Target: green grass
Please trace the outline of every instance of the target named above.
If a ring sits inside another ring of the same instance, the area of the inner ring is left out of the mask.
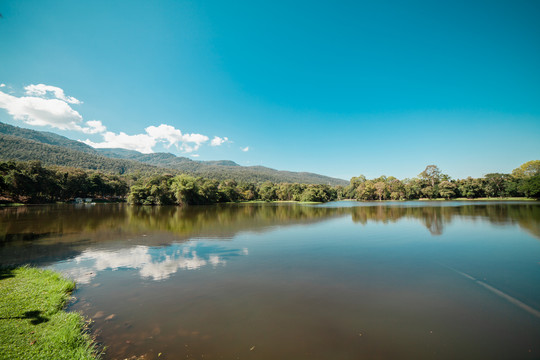
[[[74,282],[65,279],[55,272],[26,267],[14,269],[0,269],[0,359],[12,360],[19,359],[97,359],[95,348],[90,337],[86,331],[86,324],[82,316],[76,313],[69,313],[62,310],[75,287]]]

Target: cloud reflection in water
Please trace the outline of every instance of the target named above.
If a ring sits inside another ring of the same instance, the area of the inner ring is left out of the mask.
[[[173,274],[180,270],[196,270],[208,265],[214,267],[225,266],[229,258],[248,254],[248,248],[233,250],[227,249],[217,246],[210,246],[199,243],[189,243],[187,244],[172,244],[166,247],[152,247],[139,245],[134,247],[112,250],[86,250],[68,262],[67,268],[62,272],[80,284],[89,284],[96,276],[98,272],[107,270],[130,269],[137,269],[141,277],[158,281],[167,279]]]

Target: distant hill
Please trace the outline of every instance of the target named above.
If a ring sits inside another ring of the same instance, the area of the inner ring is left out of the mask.
[[[39,131],[17,127],[0,122],[0,133],[35,141],[41,143],[52,145],[67,147],[74,150],[92,154],[97,154],[97,150],[81,142],[70,139],[51,132]]]
[[[229,160],[207,161],[195,161],[185,157],[178,157],[169,153],[163,153],[143,154],[136,151],[121,149],[95,149],[100,153],[106,156],[115,158],[135,160],[144,163],[176,170],[189,173],[194,175],[223,180],[230,179],[234,179],[238,181],[263,182],[268,180],[277,183],[283,182],[296,183],[328,184],[333,185],[349,185],[348,181],[343,180],[312,173],[304,172],[299,172],[281,171],[261,166],[241,166],[234,162]]]
[[[54,165],[86,169],[91,169],[114,174],[138,173],[149,174],[155,174],[165,172],[165,169],[131,160],[112,159],[98,154],[93,154],[55,145],[51,145],[10,135],[0,134],[0,160],[4,161],[13,160],[22,161],[39,160],[44,165]]]
[[[193,168],[203,167],[207,165],[232,166],[241,166],[233,161],[227,160],[203,161],[195,161],[185,157],[178,157],[170,153],[160,153],[144,154],[136,151],[117,148],[105,148],[103,149],[94,149],[99,153],[105,156],[115,158],[135,160],[152,164],[158,166],[169,167],[174,168],[178,166],[182,167],[185,166]]]
[[[122,149],[95,149],[83,143],[53,133],[31,130],[0,123],[0,160],[39,160],[45,165],[57,165],[99,170],[110,173],[121,174],[138,172],[145,173],[184,173],[222,180],[231,179],[238,181],[253,182],[257,183],[266,181],[279,182],[342,185],[348,185],[348,181],[312,173],[300,172],[281,171],[261,166],[241,166],[231,160],[201,161],[195,161],[185,157],[178,157],[170,153],[161,153],[143,154],[137,151]]]

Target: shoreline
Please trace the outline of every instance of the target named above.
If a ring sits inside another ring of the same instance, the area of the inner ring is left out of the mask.
[[[350,202],[369,203],[403,202],[449,202],[453,201],[472,202],[483,202],[487,201],[492,202],[509,202],[513,201],[534,202],[538,202],[539,200],[533,198],[519,197],[511,197],[509,198],[474,198],[470,199],[466,198],[458,198],[446,199],[442,198],[432,199],[423,198],[419,199],[399,200],[366,200],[346,199],[334,200],[325,203],[348,201]],[[256,200],[252,200],[248,201],[243,201],[218,203],[199,205],[195,206],[219,205],[226,204],[274,204],[278,203],[287,204],[285,203],[310,205],[323,204],[326,202],[306,202],[290,200],[276,200],[272,201]],[[78,205],[73,202],[53,202],[51,203],[6,203],[0,204],[0,208],[18,207],[25,206],[36,206],[62,204],[69,204]],[[116,204],[125,203],[132,206],[165,206],[163,205],[140,205],[130,204],[125,201],[99,201],[97,202],[89,203],[85,205],[106,204]],[[167,206],[182,206],[180,205],[164,205]]]

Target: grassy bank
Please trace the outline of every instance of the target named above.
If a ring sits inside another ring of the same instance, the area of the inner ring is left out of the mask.
[[[65,279],[55,272],[26,267],[14,269],[0,269],[0,359],[95,359],[94,350],[90,336],[85,333],[85,323],[81,315],[74,313],[68,313],[62,310],[75,286],[73,282]]]

